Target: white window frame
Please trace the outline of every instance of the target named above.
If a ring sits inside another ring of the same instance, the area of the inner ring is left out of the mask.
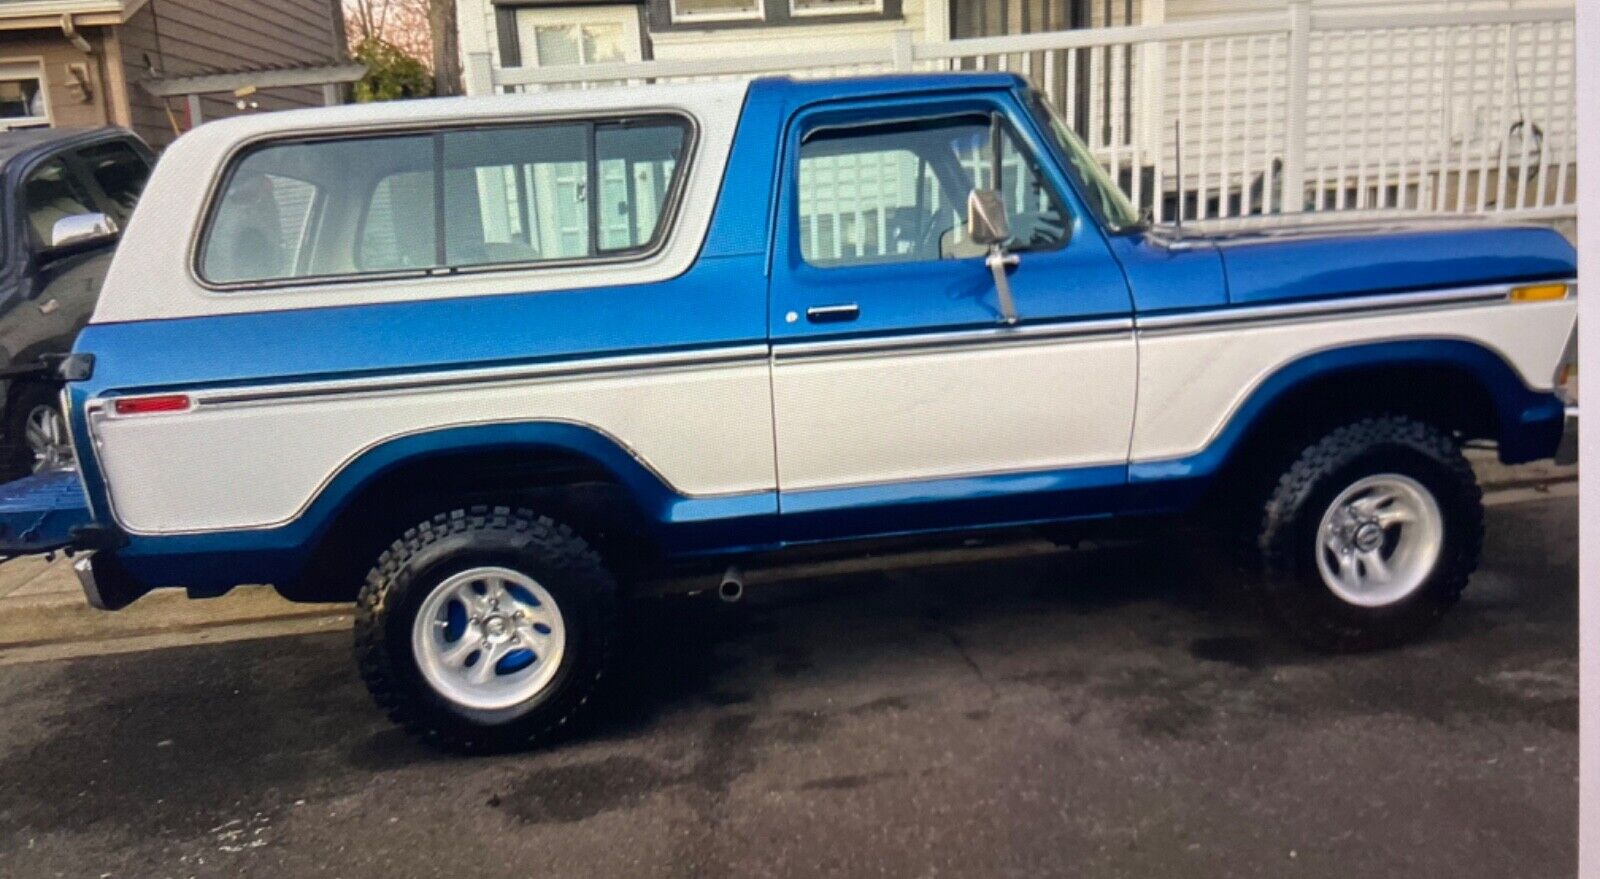
[[[18,81],[31,78],[38,81],[44,106],[44,116],[37,116],[6,118],[0,118],[0,130],[34,127],[48,127],[53,125],[53,112],[49,92],[49,84],[45,74],[45,66],[43,56],[25,56],[0,58],[0,81]]]
[[[693,23],[762,20],[766,18],[765,0],[755,0],[755,8],[747,12],[691,13],[679,12],[679,0],[670,0],[670,15],[672,23]]]
[[[883,0],[867,0],[846,5],[815,9],[802,9],[797,4],[797,0],[789,0],[790,6],[789,12],[792,18],[823,18],[844,15],[874,13],[881,13],[883,9]]]

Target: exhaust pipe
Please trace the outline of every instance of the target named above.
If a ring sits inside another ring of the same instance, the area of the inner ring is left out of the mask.
[[[723,575],[718,587],[718,595],[721,600],[728,603],[734,603],[740,601],[744,594],[744,586],[743,573],[738,567],[730,566]]]

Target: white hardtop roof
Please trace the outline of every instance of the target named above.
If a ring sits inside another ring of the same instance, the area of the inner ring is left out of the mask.
[[[706,233],[749,83],[737,81],[605,88],[488,97],[415,100],[253,114],[203,124],[178,139],[164,152],[125,232],[102,289],[93,320],[99,322],[180,317],[413,299],[521,293],[609,284],[655,283],[680,274],[692,264]],[[214,291],[206,289],[192,270],[191,255],[200,235],[211,185],[220,178],[225,163],[242,145],[260,140],[398,128],[468,125],[481,122],[510,122],[618,112],[687,112],[699,128],[677,221],[665,246],[652,256],[598,270],[592,264],[412,279],[400,284],[356,276],[267,291]]]
[[[403,100],[251,114],[209,122],[196,128],[179,139],[238,142],[281,133],[420,125],[449,125],[501,119],[527,119],[545,115],[661,109],[682,109],[698,116],[697,110],[726,107],[731,101],[741,103],[750,81],[740,81],[615,86],[508,95]]]

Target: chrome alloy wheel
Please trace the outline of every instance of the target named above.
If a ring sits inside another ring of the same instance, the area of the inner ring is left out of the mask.
[[[70,466],[73,462],[73,454],[64,417],[56,406],[42,403],[33,407],[28,413],[24,423],[24,439],[32,458],[32,468],[35,473],[57,470]]]
[[[441,582],[425,599],[413,623],[412,644],[417,664],[427,682],[441,696],[464,707],[481,710],[498,710],[516,706],[536,696],[550,684],[561,664],[566,645],[566,630],[561,612],[549,592],[530,577],[506,567],[477,567],[458,573]]]
[[[1435,568],[1443,550],[1444,526],[1441,509],[1432,494],[1415,479],[1391,473],[1362,478],[1337,496],[1323,516],[1317,534],[1317,562],[1323,581],[1341,600],[1360,607],[1381,607],[1403,600],[1421,586]]]

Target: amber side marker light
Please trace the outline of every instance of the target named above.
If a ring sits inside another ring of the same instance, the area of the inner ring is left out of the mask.
[[[1568,291],[1568,285],[1563,283],[1521,286],[1512,288],[1509,294],[1509,300],[1516,302],[1536,302],[1557,300],[1566,298]]]
[[[162,395],[158,396],[120,398],[115,401],[114,409],[117,415],[136,415],[187,411],[192,403],[187,395]]]

